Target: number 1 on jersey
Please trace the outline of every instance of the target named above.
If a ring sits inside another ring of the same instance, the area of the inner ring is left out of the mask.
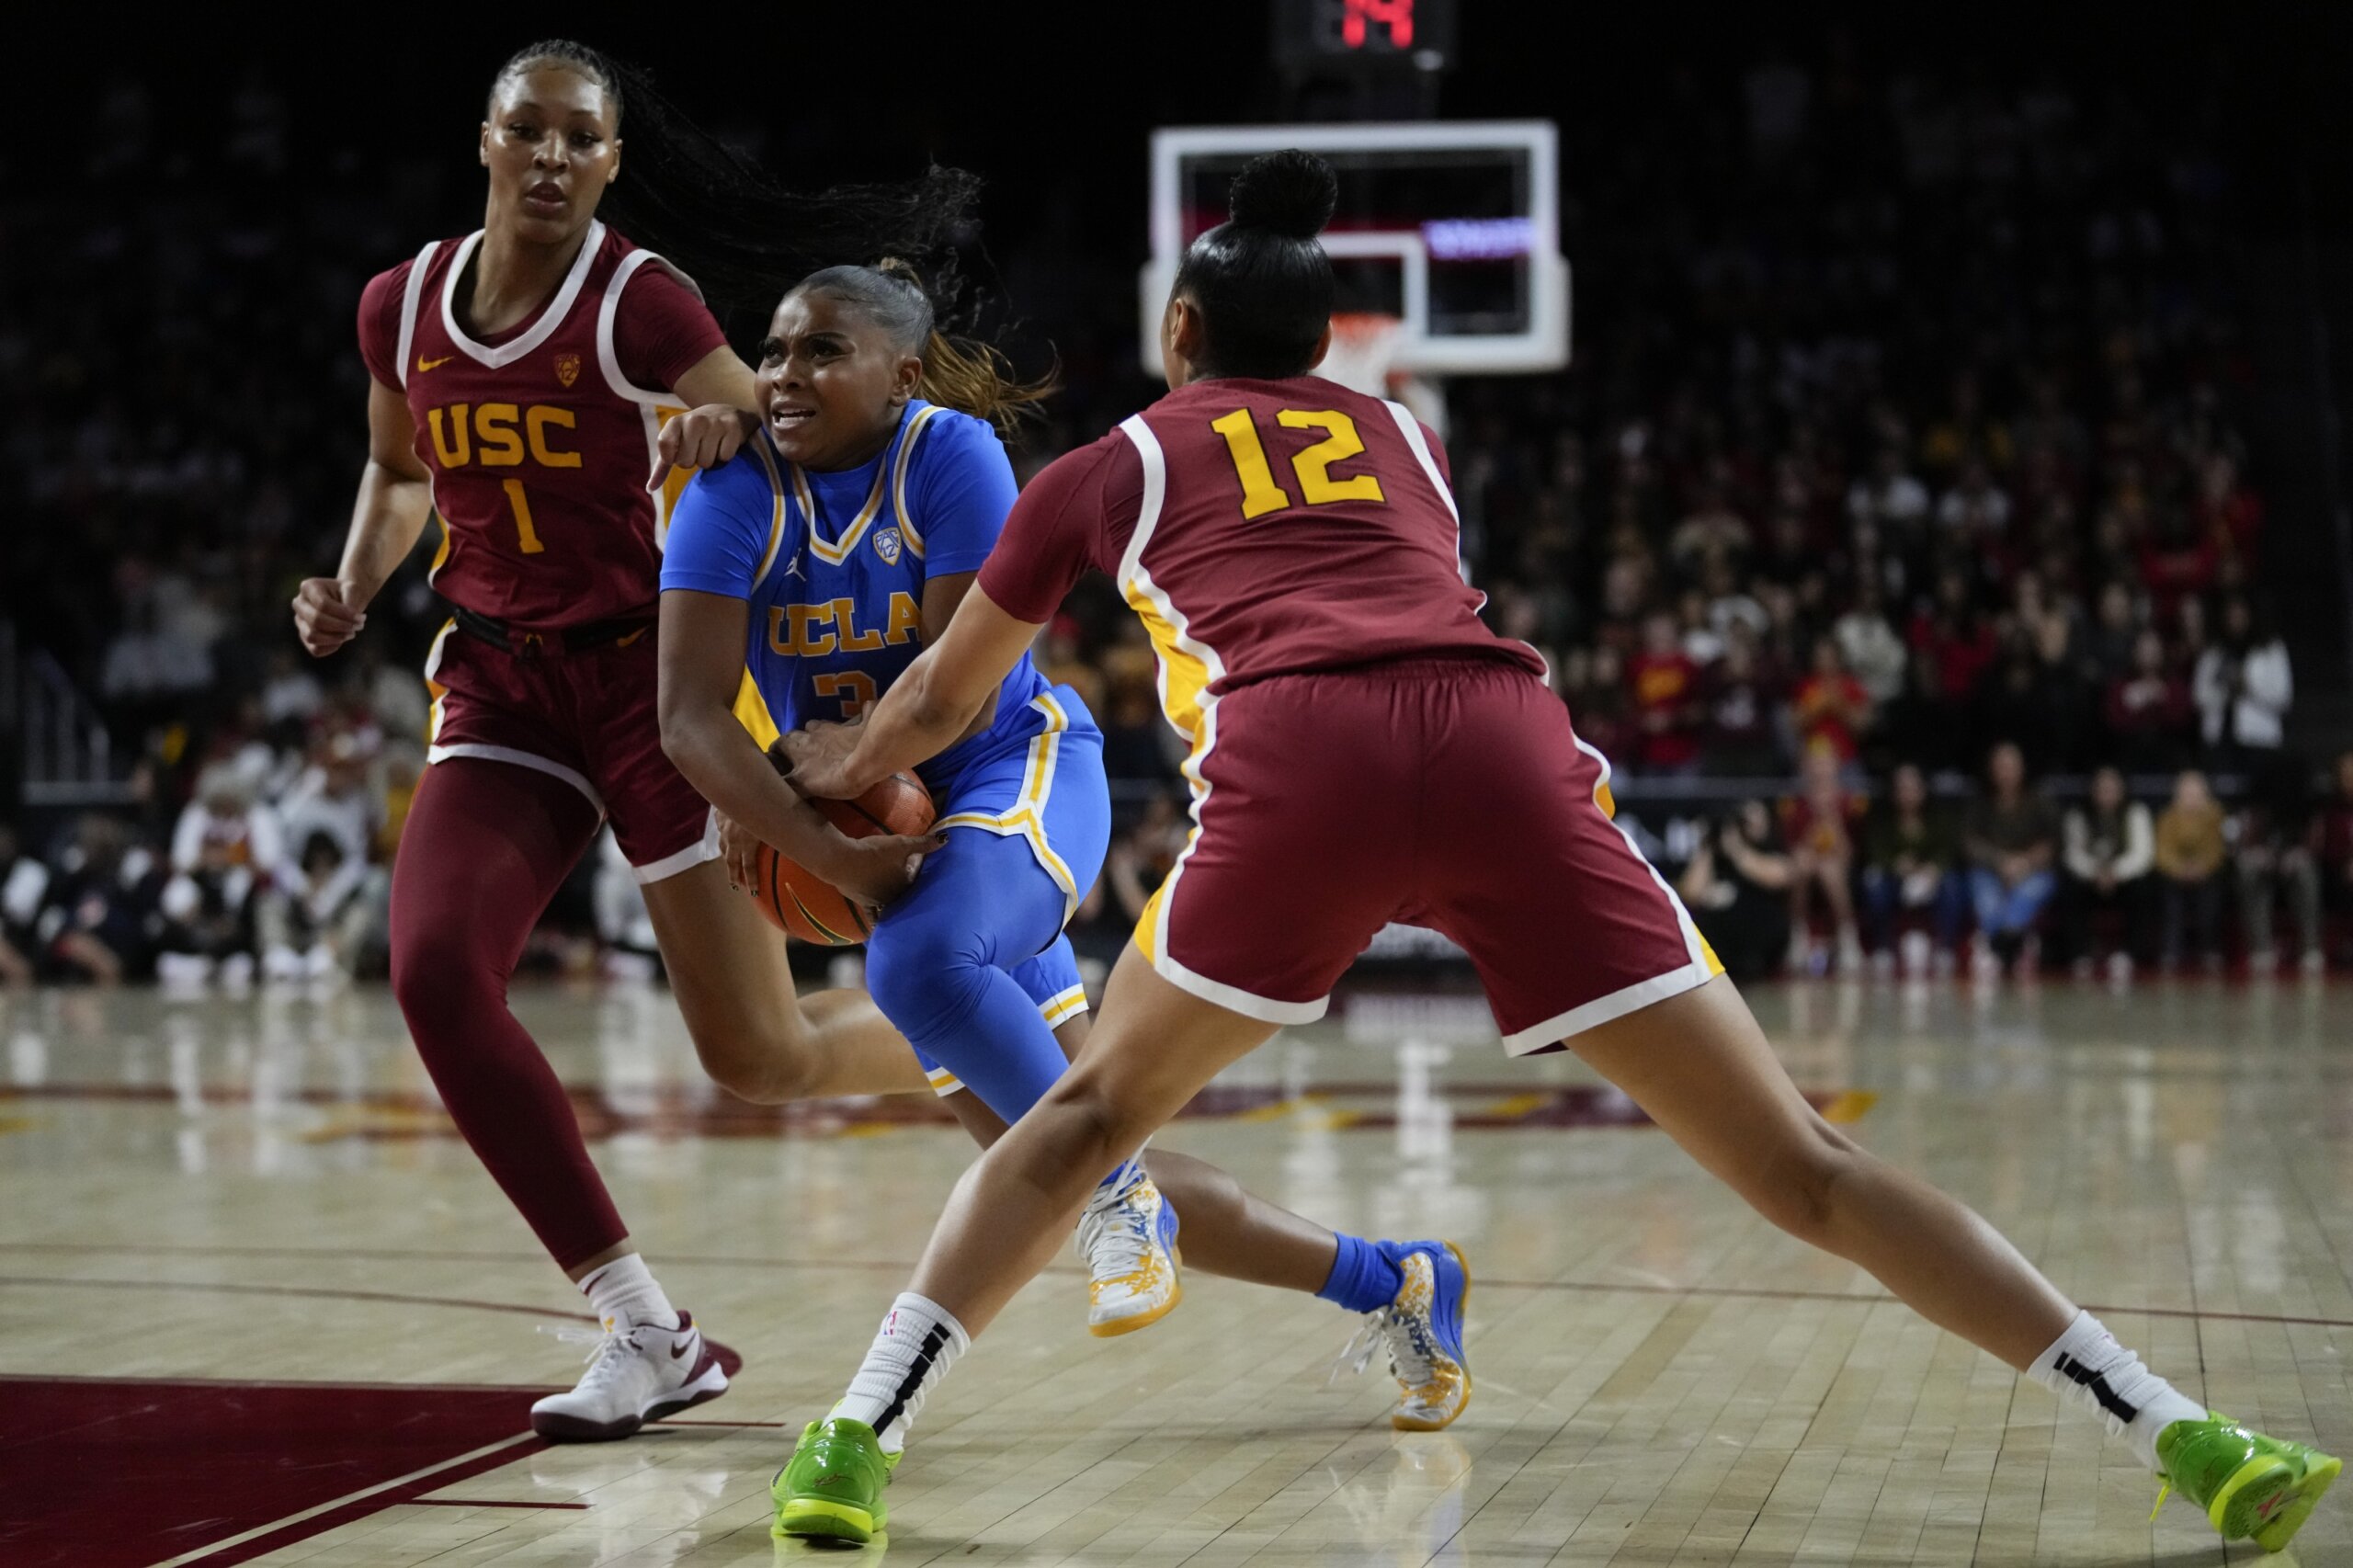
[[[1291,498],[1273,479],[1264,447],[1248,409],[1239,408],[1211,422],[1211,428],[1221,434],[1226,442],[1243,486],[1243,512],[1246,520],[1292,506]]]
[[[1366,474],[1336,480],[1329,472],[1334,465],[1363,454],[1367,450],[1351,417],[1337,411],[1305,411],[1279,410],[1277,422],[1285,428],[1324,430],[1328,437],[1298,452],[1290,462],[1305,505],[1317,506],[1352,500],[1380,502],[1386,500],[1376,475]],[[1243,513],[1246,521],[1293,506],[1290,494],[1275,481],[1260,435],[1248,408],[1238,408],[1211,423],[1226,442],[1243,488]]]
[[[519,479],[508,478],[502,483],[518,529],[520,550],[524,554],[542,553],[545,547],[536,532],[524,486]]]

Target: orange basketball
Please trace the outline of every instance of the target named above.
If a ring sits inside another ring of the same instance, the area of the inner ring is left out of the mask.
[[[867,910],[810,871],[763,843],[757,851],[758,885],[747,890],[765,916],[793,937],[814,944],[838,946],[861,944],[872,930]],[[859,838],[880,835],[916,835],[930,827],[936,814],[926,786],[907,773],[896,773],[878,783],[854,801],[815,800],[811,802],[848,837]]]

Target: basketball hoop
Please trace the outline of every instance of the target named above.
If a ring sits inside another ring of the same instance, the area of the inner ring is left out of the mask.
[[[1435,381],[1396,367],[1393,358],[1404,324],[1402,319],[1384,312],[1336,312],[1331,317],[1332,339],[1325,357],[1314,374],[1367,395],[1401,402],[1443,439],[1449,428],[1444,394]]]
[[[1396,316],[1376,312],[1336,312],[1331,319],[1332,338],[1326,355],[1314,373],[1366,395],[1383,398],[1391,396],[1390,373],[1394,347],[1404,323]]]

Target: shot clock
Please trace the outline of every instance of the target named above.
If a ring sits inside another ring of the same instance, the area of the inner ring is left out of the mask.
[[[1370,69],[1375,70],[1404,68],[1439,72],[1449,65],[1455,40],[1455,0],[1278,0],[1274,12],[1276,59],[1291,70]]]

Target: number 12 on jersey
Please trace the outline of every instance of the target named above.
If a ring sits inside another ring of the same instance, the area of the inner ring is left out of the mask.
[[[1336,411],[1305,411],[1287,409],[1278,412],[1277,423],[1285,428],[1323,430],[1327,437],[1302,449],[1290,460],[1302,504],[1315,506],[1348,501],[1382,502],[1385,498],[1376,476],[1367,474],[1337,479],[1329,472],[1333,466],[1363,454],[1366,449],[1350,415]],[[1243,488],[1243,514],[1247,520],[1295,505],[1290,494],[1276,481],[1256,425],[1248,408],[1238,408],[1210,423],[1226,442]]]

